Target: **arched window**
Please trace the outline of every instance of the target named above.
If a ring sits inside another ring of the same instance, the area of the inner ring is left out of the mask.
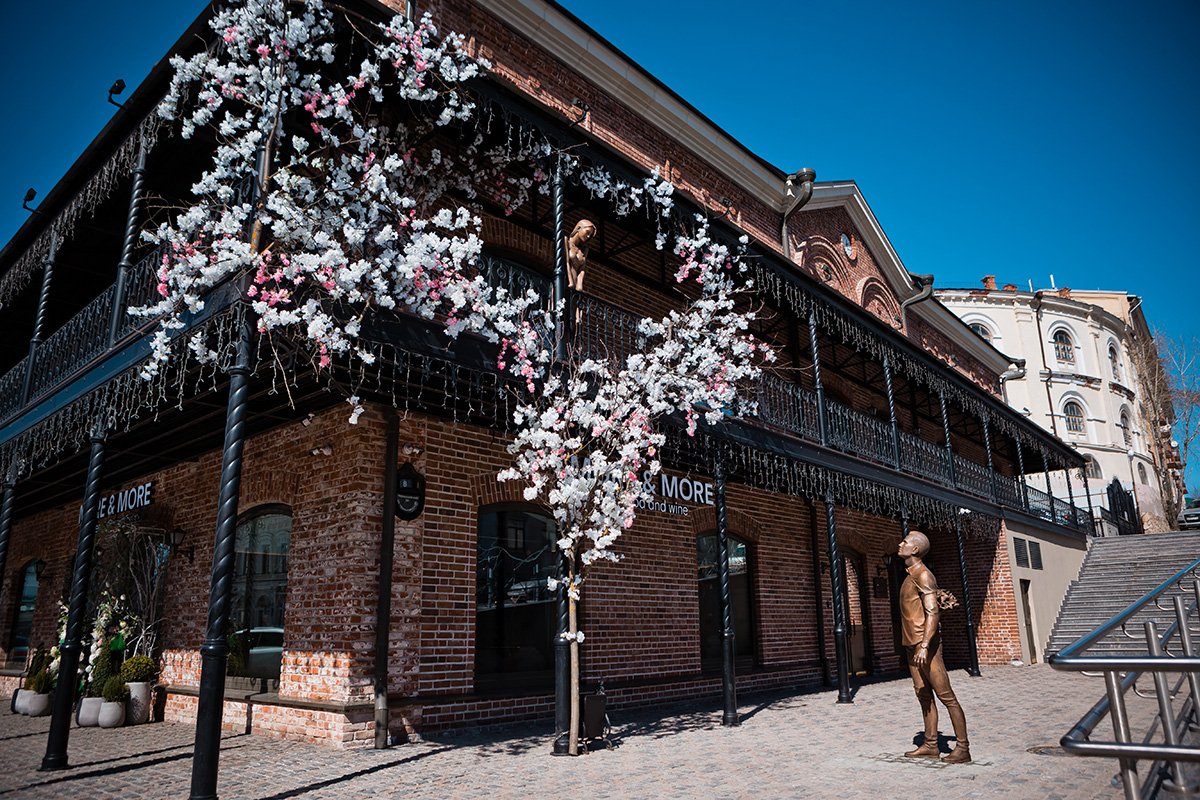
[[[1137,468],[1138,476],[1141,483],[1145,485],[1149,484],[1148,478],[1147,471],[1143,463],[1138,463]]]
[[[1121,382],[1121,374],[1117,350],[1115,345],[1110,345],[1108,352],[1112,377],[1113,381]]]
[[[1087,455],[1086,458],[1087,462],[1086,467],[1086,472],[1087,478],[1099,480],[1103,478],[1102,472],[1098,462],[1094,456]]]
[[[1065,403],[1063,407],[1063,413],[1067,431],[1073,433],[1084,433],[1086,429],[1084,413],[1081,405],[1077,402],[1072,400]]]
[[[1066,330],[1060,329],[1053,334],[1054,351],[1056,358],[1060,361],[1066,363],[1074,363],[1075,361],[1073,342],[1069,333]]]
[[[529,506],[511,506],[480,512],[478,519],[475,654],[475,671],[477,682],[482,678],[511,685],[515,678],[526,684],[549,683],[553,678],[553,636],[556,630],[555,593],[548,588],[547,579],[555,574],[557,557],[555,521],[539,509]]]
[[[697,540],[697,558],[700,616],[700,651],[702,666],[710,668],[721,664],[723,623],[720,611],[720,585],[718,573],[718,538],[715,531],[699,536]],[[730,534],[727,539],[730,579],[730,596],[735,639],[735,655],[739,660],[752,661],[756,651],[755,633],[753,621],[752,582],[751,564],[749,544]]]
[[[14,668],[23,668],[29,652],[31,631],[38,590],[39,580],[37,573],[38,561],[31,561],[19,572],[20,578],[21,593],[15,609],[14,621],[11,631],[8,652],[8,665]]]
[[[1133,438],[1132,429],[1130,423],[1130,419],[1127,410],[1122,410],[1120,414],[1119,426],[1122,432],[1124,444],[1128,447],[1132,447],[1133,443]]]
[[[993,338],[991,331],[986,326],[981,323],[971,323],[969,327],[973,332],[986,341],[991,342]]]
[[[284,617],[288,578],[288,567],[292,518],[290,507],[280,504],[270,504],[257,507],[243,514],[238,523],[235,534],[234,568],[230,610],[230,625],[238,649],[231,654],[229,674],[252,678],[278,679],[281,671],[284,634]]]

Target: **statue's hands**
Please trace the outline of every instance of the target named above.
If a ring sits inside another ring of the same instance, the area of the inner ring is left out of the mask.
[[[913,657],[913,663],[917,666],[923,666],[929,663],[928,648],[926,645],[922,644],[917,647]]]

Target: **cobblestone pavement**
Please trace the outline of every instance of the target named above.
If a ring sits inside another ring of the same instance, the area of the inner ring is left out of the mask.
[[[599,800],[662,798],[721,800],[736,798],[1005,798],[1039,800],[1121,797],[1111,782],[1114,763],[1062,755],[1057,739],[1101,696],[1102,681],[1036,667],[986,667],[980,679],[956,670],[951,677],[967,715],[975,763],[959,766],[901,756],[921,731],[919,709],[907,678],[868,683],[857,688],[854,704],[836,706],[834,691],[756,694],[739,697],[743,724],[735,729],[720,727],[719,697],[659,709],[611,712],[617,748],[571,759],[549,756],[550,738],[545,724],[430,736],[426,740],[385,750],[336,751],[327,747],[247,735],[228,735],[222,742],[219,796],[260,800],[344,798],[465,799],[595,798]],[[22,717],[0,712],[0,800],[47,798],[186,798],[189,790],[193,726],[161,723],[111,730],[73,728],[70,738],[70,770],[46,773],[35,770],[44,752],[50,718]],[[950,729],[943,709],[943,735]]]

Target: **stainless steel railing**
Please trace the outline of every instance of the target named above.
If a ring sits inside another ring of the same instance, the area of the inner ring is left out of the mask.
[[[1200,655],[1192,628],[1200,621],[1200,558],[1090,633],[1046,660],[1056,670],[1104,674],[1107,695],[1083,716],[1060,741],[1065,751],[1074,755],[1117,759],[1125,800],[1144,800],[1157,795],[1159,787],[1174,795],[1200,792],[1188,764],[1200,764],[1200,708]],[[1144,619],[1145,653],[1137,655],[1089,654],[1112,636],[1134,636],[1127,631],[1128,624],[1152,603],[1161,611],[1173,610],[1175,620],[1160,634],[1157,620]],[[1125,696],[1131,690],[1138,696],[1155,699],[1158,711],[1146,726],[1146,732],[1135,737]],[[1111,718],[1113,740],[1093,738],[1105,717]],[[1136,684],[1147,675],[1153,680],[1153,694],[1144,693]],[[1169,598],[1173,609],[1164,608],[1161,601],[1178,588],[1178,593]],[[1139,775],[1139,762],[1150,762],[1143,775]],[[1183,588],[1185,579],[1194,578],[1190,589]],[[1173,686],[1170,677],[1177,676]]]

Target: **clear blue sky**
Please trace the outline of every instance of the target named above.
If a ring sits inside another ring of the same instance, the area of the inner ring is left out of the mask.
[[[1146,318],[1172,335],[1197,334],[1197,252],[1192,240],[1200,210],[1200,4],[1193,0],[1073,3],[1016,1],[997,4],[864,2],[852,3],[761,2],[743,3],[566,0],[566,7],[755,152],[786,171],[812,166],[820,179],[855,179],[909,270],[934,273],[940,286],[977,286],[982,275],[995,273],[998,281],[1047,288],[1052,273],[1058,286],[1125,290],[1143,296]],[[0,241],[7,241],[26,217],[19,204],[30,185],[43,197],[115,111],[104,99],[116,77],[135,87],[201,9],[204,3],[131,0],[118,4],[69,1],[51,6],[13,2],[0,3],[0,72],[4,79],[4,124],[0,124]],[[1191,465],[1189,485],[1200,483],[1200,464]]]

